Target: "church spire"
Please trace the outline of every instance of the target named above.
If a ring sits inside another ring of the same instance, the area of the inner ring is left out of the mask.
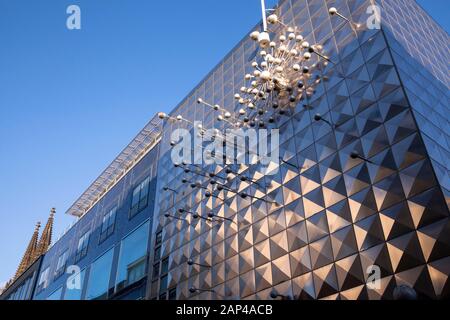
[[[38,244],[39,229],[41,225],[39,221],[36,225],[33,235],[25,252],[19,265],[15,275],[14,280],[18,278],[35,260],[36,256],[37,242]]]
[[[37,246],[36,257],[37,258],[42,255],[46,253],[51,244],[52,238],[54,215],[56,211],[53,207],[50,212],[50,215],[46,224],[43,230]]]

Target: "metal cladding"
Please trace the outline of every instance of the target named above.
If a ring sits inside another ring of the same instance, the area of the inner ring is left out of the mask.
[[[302,40],[319,45],[321,55],[308,56],[308,79],[297,79],[291,75],[302,68],[296,66],[283,77],[283,84],[320,78],[309,95],[298,94],[291,100],[286,100],[286,86],[278,90],[279,100],[272,98],[272,90],[280,81],[273,82],[272,69],[267,64],[270,47],[265,36],[261,45],[260,31],[253,32],[250,39],[243,40],[173,113],[186,121],[167,121],[164,130],[158,180],[160,191],[154,231],[162,234],[162,244],[157,246],[159,255],[153,257],[153,264],[163,261],[168,264],[167,270],[153,278],[149,296],[165,298],[167,293],[176,292],[176,299],[220,299],[224,298],[269,299],[273,296],[297,299],[396,299],[413,297],[437,299],[448,297],[450,264],[449,213],[441,177],[436,177],[436,166],[423,139],[423,127],[416,119],[415,101],[411,101],[411,93],[402,81],[405,76],[396,64],[398,54],[389,29],[367,29],[365,24],[368,1],[333,1],[334,11],[323,1],[282,1],[275,12],[282,26],[269,32],[273,48],[298,35],[289,35],[288,28],[302,34]],[[198,120],[222,130],[230,126],[245,126],[246,122],[232,122],[217,126],[216,117],[229,111],[231,120],[247,115],[273,117],[273,121],[264,127],[280,129],[280,171],[275,175],[266,175],[258,165],[181,165],[174,170],[170,157],[169,137],[172,130]],[[448,89],[434,79],[437,90],[428,92],[448,99]],[[211,212],[228,220],[203,219]],[[430,77],[428,71],[422,68],[421,73]],[[211,172],[216,180],[211,187]],[[167,185],[179,192],[167,191]]]

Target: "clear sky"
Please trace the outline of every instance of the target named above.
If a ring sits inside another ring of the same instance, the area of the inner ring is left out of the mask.
[[[259,0],[201,0],[189,1],[109,0],[0,0],[0,273],[0,285],[13,275],[33,231],[36,221],[46,222],[51,207],[56,207],[55,236],[63,232],[73,219],[63,213],[72,203],[130,141],[157,111],[169,111],[202,79],[260,18]],[[448,17],[448,0],[421,0],[420,2],[448,31],[450,23]],[[82,12],[82,30],[70,31],[66,28],[66,8],[71,4],[80,5]],[[267,0],[268,7],[277,0]]]

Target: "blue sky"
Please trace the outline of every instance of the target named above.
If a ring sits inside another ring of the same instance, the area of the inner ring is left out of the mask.
[[[55,237],[74,220],[63,213],[147,122],[157,111],[170,111],[245,34],[260,18],[259,0],[232,0],[222,1],[200,0],[191,1],[105,0],[47,0],[43,1],[0,0],[0,155],[0,225],[0,284],[12,276],[31,236],[36,221],[46,222],[50,208],[56,207]],[[449,31],[448,0],[421,0],[421,4]],[[71,4],[80,5],[82,12],[82,30],[70,31],[66,28],[66,8]],[[277,0],[266,0],[270,7]]]

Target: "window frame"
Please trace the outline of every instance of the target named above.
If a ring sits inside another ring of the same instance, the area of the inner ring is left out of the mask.
[[[148,259],[149,253],[149,243],[148,245],[150,235],[150,231],[148,228],[150,227],[151,223],[150,219],[147,219],[135,228],[126,234],[117,245],[118,249],[118,255],[117,259],[116,266],[114,281],[114,292],[119,292],[144,278],[149,276],[149,263]],[[139,229],[144,228],[145,225],[147,225],[147,231],[146,237],[147,237],[145,254],[141,258],[137,259],[134,263],[144,261],[145,265],[145,269],[142,277],[138,280],[131,283],[128,283],[122,287],[119,286],[120,282],[118,282],[121,270],[121,259],[123,259],[122,254],[123,247],[126,241],[136,233]]]
[[[108,211],[107,210],[103,216],[100,229],[99,242],[99,244],[105,241],[106,240],[114,233],[117,215],[117,206],[115,206]],[[106,217],[106,222],[105,220]]]
[[[68,257],[68,249],[65,249],[58,257],[57,264],[54,273],[54,280],[58,279],[62,274],[64,274],[66,269]],[[62,257],[64,257],[64,261],[61,266],[60,263]]]
[[[130,207],[129,214],[129,219],[134,217],[146,208],[147,208],[149,203],[150,183],[150,176],[148,176],[144,179],[133,188]],[[137,201],[136,199],[137,196]]]
[[[88,251],[89,244],[90,240],[90,231],[88,230],[89,231],[84,232],[82,236],[79,239],[76,252],[75,261],[78,262],[83,259],[87,255]],[[83,240],[82,244],[84,245],[80,248],[80,241],[82,241]]]
[[[178,288],[174,287],[170,289],[169,290],[167,295],[168,299],[169,300],[177,300],[177,289]]]

